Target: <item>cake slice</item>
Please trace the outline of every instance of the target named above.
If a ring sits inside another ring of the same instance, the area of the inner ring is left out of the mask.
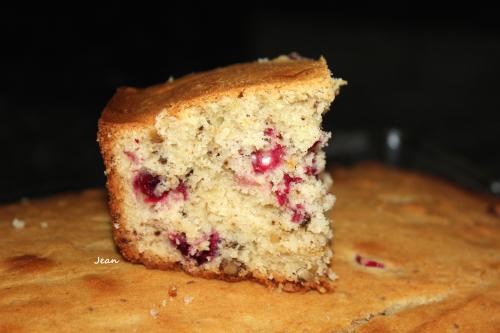
[[[324,59],[312,60],[287,56],[274,59],[234,65],[188,76],[144,89],[121,88],[107,105],[99,121],[98,139],[105,163],[115,241],[123,256],[129,261],[160,269],[181,269],[195,276],[231,280],[253,279],[268,285],[279,285],[286,291],[311,289],[326,290],[333,275],[330,269],[332,228],[324,213],[333,206],[334,196],[328,193],[332,180],[324,173],[325,155],[322,150],[331,136],[320,128],[322,117],[345,81],[333,79]]]

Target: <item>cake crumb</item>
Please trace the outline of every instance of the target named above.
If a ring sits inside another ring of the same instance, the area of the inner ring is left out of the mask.
[[[186,305],[192,303],[192,302],[194,298],[195,297],[189,296],[191,295],[188,295],[184,296],[184,302]]]
[[[337,280],[338,278],[337,274],[330,269],[328,271],[328,278],[333,281]]]
[[[168,293],[169,297],[173,298],[177,296],[177,290],[176,286],[171,286],[169,289]]]
[[[159,313],[158,312],[156,309],[152,308],[151,310],[150,308],[150,315],[155,319],[157,318]]]
[[[16,229],[23,229],[25,227],[26,223],[26,222],[17,218],[14,218],[12,222],[12,226]]]
[[[168,304],[168,299],[163,299],[161,303],[162,308],[163,307],[166,307]]]
[[[322,287],[324,286],[319,286],[317,289],[319,293],[323,294],[327,292],[326,288]]]
[[[113,224],[115,229],[119,229],[119,224],[117,223],[115,223]]]
[[[43,230],[44,229],[48,228],[48,223],[46,222],[40,222],[40,226]]]

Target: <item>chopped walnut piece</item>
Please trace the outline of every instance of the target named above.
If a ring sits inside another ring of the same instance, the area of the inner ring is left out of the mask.
[[[243,268],[244,264],[235,259],[222,259],[221,263],[219,268],[224,274],[232,276],[237,276],[241,270]]]

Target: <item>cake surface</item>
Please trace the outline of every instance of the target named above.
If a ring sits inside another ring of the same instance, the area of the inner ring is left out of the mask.
[[[122,260],[111,239],[112,228],[104,191],[94,190],[23,202],[0,207],[0,233],[2,240],[0,251],[0,332],[40,332],[53,331],[108,332],[112,331],[131,332],[310,332],[497,332],[500,325],[500,199],[468,192],[435,178],[409,172],[386,168],[376,164],[363,164],[350,169],[338,169],[332,174],[336,181],[334,191],[338,198],[334,211],[336,240],[333,244],[333,266],[338,275],[332,293],[289,293],[269,289],[254,283],[245,281],[233,283],[192,277],[181,272],[152,270]],[[116,264],[94,264],[98,257],[119,260]]]
[[[344,81],[332,78],[325,60],[293,59],[283,56],[276,59],[234,65],[188,76],[145,89],[121,88],[105,108],[99,123],[98,138],[105,162],[115,240],[123,256],[130,261],[161,269],[181,269],[193,275],[230,280],[252,279],[268,285],[278,285],[288,291],[307,289],[327,290],[334,275],[329,266],[331,255],[331,225],[324,213],[333,206],[334,197],[328,192],[332,180],[324,173],[325,159],[323,149],[331,135],[321,129],[322,116],[329,108]]]

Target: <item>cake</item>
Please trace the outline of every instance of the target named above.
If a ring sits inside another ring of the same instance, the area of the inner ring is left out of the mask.
[[[322,115],[326,112],[345,81],[333,78],[324,59],[312,60],[294,56],[282,56],[272,60],[261,60],[193,74],[155,86],[141,89],[121,87],[107,105],[99,121],[98,139],[105,162],[115,242],[123,256],[129,261],[160,269],[181,269],[192,275],[231,281],[249,279],[290,291],[312,289],[327,290],[334,275],[330,268],[332,231],[330,220],[324,215],[334,204],[334,196],[328,192],[332,181],[324,172],[325,156],[323,149],[331,135],[321,129]]]
[[[194,277],[179,271],[153,270],[122,260],[111,237],[112,226],[106,202],[106,192],[99,188],[78,193],[67,193],[0,206],[0,332],[204,332],[350,332],[355,333],[386,332],[390,333],[497,332],[500,325],[500,199],[470,192],[436,178],[413,172],[399,170],[372,163],[364,163],[350,168],[337,168],[332,172],[335,183],[333,190],[338,199],[331,213],[335,218],[335,237],[332,264],[339,277],[333,283],[333,292],[287,293],[249,281],[235,283]],[[96,264],[99,257],[119,263]]]

